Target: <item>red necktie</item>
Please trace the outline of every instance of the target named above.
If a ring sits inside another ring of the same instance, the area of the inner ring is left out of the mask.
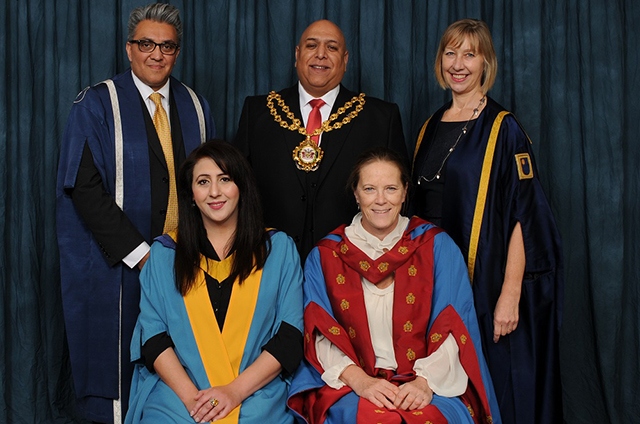
[[[308,103],[313,107],[309,115],[307,122],[306,131],[308,135],[312,134],[316,129],[320,128],[322,123],[322,119],[320,109],[325,103],[322,99],[313,99]],[[317,146],[319,139],[319,134],[312,137],[311,138]]]

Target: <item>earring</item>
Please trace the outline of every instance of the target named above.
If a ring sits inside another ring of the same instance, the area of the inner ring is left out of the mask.
[[[196,205],[195,201],[196,200],[192,199],[192,207],[195,207]]]

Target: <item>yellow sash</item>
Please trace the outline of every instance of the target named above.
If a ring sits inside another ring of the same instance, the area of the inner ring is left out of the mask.
[[[424,134],[431,117],[426,120],[426,121],[423,125],[419,133],[417,140],[416,146],[414,150],[414,154],[413,156],[411,170],[411,171],[413,175],[415,164],[415,160],[419,149],[423,140]]]
[[[471,282],[473,285],[474,271],[480,232],[484,213],[489,182],[496,143],[501,124],[503,119],[510,112],[502,111],[498,115],[494,121],[491,131],[484,157],[481,175],[472,225],[468,255],[468,271]]]
[[[222,334],[220,331],[211,305],[203,270],[206,269],[208,274],[220,281],[229,276],[233,259],[233,255],[220,262],[201,258],[201,269],[196,279],[196,284],[183,298],[196,341],[211,387],[228,384],[238,376],[244,350],[249,331],[254,313],[260,286],[262,271],[253,272],[241,285],[235,280]],[[225,423],[238,423],[240,407],[233,410],[228,416],[216,422]]]

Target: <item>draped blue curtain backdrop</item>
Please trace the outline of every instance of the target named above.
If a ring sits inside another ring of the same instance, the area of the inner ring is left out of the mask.
[[[566,285],[561,365],[566,423],[636,423],[640,380],[639,290],[638,251],[640,206],[638,189],[640,154],[637,139],[640,132],[638,30],[640,2],[634,0],[496,1],[324,0],[303,1],[287,0],[170,1],[181,9],[185,30],[182,50],[173,74],[205,96],[211,104],[219,135],[231,139],[235,133],[244,97],[280,89],[295,83],[294,48],[303,29],[314,20],[328,18],[343,28],[351,56],[343,84],[350,88],[400,104],[408,150],[412,151],[419,127],[450,95],[438,87],[433,76],[433,60],[441,34],[450,23],[465,16],[485,20],[493,32],[499,63],[499,75],[490,95],[515,113],[533,141],[539,171],[564,239]],[[6,0],[0,7],[0,56],[4,71],[0,75],[0,221],[2,225],[0,330],[0,423],[76,423],[61,304],[55,222],[55,181],[60,140],[73,99],[80,90],[128,68],[125,47],[128,12],[146,1],[32,0]]]

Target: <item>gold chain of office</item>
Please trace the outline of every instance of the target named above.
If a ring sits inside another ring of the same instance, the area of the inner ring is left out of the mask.
[[[267,105],[275,121],[283,128],[293,131],[297,131],[302,135],[308,138],[321,134],[323,132],[329,132],[335,129],[339,129],[344,125],[350,124],[351,120],[355,119],[362,110],[365,103],[365,94],[361,93],[345,103],[342,107],[338,108],[337,112],[330,115],[329,119],[324,121],[318,129],[314,130],[312,134],[307,134],[306,128],[301,124],[301,120],[295,117],[294,113],[290,109],[278,93],[271,91],[267,97]],[[337,120],[339,116],[343,114],[357,102],[358,103],[353,111],[349,112],[341,121],[335,122],[330,126],[330,123]],[[278,105],[286,116],[291,122],[290,123],[283,119],[276,109],[273,101],[276,100]]]

